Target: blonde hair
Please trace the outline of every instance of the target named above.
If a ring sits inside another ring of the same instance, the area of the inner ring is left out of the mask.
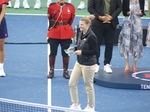
[[[90,16],[83,17],[79,20],[81,21],[85,21],[86,24],[91,24],[92,22],[92,20],[96,17],[94,15],[90,15]]]

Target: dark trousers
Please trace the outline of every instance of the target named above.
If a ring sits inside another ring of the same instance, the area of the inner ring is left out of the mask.
[[[59,44],[61,47],[61,55],[64,57],[68,57],[69,55],[65,53],[64,49],[68,49],[70,45],[72,42],[72,40],[70,39],[54,39],[50,38],[49,37],[48,42],[50,45],[50,56],[56,56],[57,54]]]
[[[97,36],[98,46],[97,61],[98,66],[100,63],[99,64],[100,50],[100,45],[101,47],[103,40],[105,45],[104,61],[104,65],[109,64],[110,64],[112,57],[113,48],[113,44],[115,33],[116,28],[115,30],[112,25],[109,23],[105,23],[101,26],[92,26],[92,29],[96,36]]]

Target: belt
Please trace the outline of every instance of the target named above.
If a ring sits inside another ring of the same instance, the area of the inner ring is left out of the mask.
[[[60,25],[60,26],[68,24],[68,22],[56,22],[56,25]]]

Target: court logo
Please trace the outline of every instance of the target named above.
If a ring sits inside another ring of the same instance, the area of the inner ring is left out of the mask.
[[[132,74],[132,77],[136,79],[148,82],[150,82],[150,71],[139,71],[141,72],[136,72]],[[150,84],[141,84],[141,89],[150,89]]]
[[[150,81],[150,71],[139,71],[141,72],[136,72],[132,74],[132,77],[136,79],[138,79],[144,81]]]

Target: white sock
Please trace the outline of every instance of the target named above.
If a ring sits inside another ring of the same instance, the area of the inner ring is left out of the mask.
[[[0,69],[4,69],[3,68],[4,63],[0,63]]]

